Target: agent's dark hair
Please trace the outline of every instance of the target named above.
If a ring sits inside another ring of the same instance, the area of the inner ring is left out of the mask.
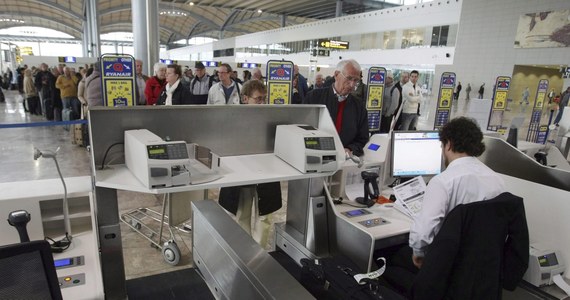
[[[485,146],[483,142],[483,135],[477,123],[472,119],[464,117],[460,117],[453,119],[441,128],[439,138],[443,145],[450,143],[452,152],[465,153],[470,156],[479,157],[485,150]]]
[[[415,74],[419,76],[419,72],[417,70],[413,70],[410,72],[410,76],[411,74]]]
[[[177,74],[179,78],[183,75],[182,74],[181,66],[177,64],[171,64],[167,66],[167,68],[171,68],[174,69],[175,73],[176,74]]]

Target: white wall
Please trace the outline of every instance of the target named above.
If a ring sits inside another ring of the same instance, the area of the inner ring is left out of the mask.
[[[491,98],[492,90],[496,77],[502,75],[511,76],[515,65],[557,65],[570,63],[570,48],[550,48],[514,49],[514,42],[520,14],[566,9],[570,9],[570,0],[550,0],[546,1],[534,0],[469,0],[464,2],[461,12],[453,65],[436,66],[436,80],[434,84],[434,90],[439,86],[441,74],[447,71],[455,72],[464,89],[470,82],[473,90],[471,96],[476,95],[480,85],[485,82],[485,98]],[[431,111],[435,111],[436,101],[432,101],[434,107]],[[429,122],[433,125],[433,113]]]

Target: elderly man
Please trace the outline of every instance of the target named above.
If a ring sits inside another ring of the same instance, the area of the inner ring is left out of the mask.
[[[142,60],[137,59],[135,62],[135,66],[136,76],[135,75],[136,83],[136,104],[139,105],[146,105],[146,99],[144,91],[146,86],[146,82],[149,78],[148,76],[143,74],[142,72],[143,68],[143,64]]]
[[[260,68],[254,68],[252,71],[252,79],[255,79],[264,82],[264,81],[261,70]]]
[[[309,104],[325,104],[335,125],[340,138],[347,153],[359,156],[363,155],[363,148],[368,141],[369,135],[367,112],[362,102],[358,101],[351,93],[360,80],[361,67],[354,59],[340,61],[337,65],[334,75],[335,81],[331,87],[310,91],[304,99],[302,103]]]
[[[312,84],[309,90],[310,91],[314,89],[324,88],[325,87],[324,83],[325,83],[323,75],[321,73],[317,73],[315,76],[315,81],[313,85]]]

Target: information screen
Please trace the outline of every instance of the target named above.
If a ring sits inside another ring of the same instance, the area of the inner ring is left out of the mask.
[[[393,131],[391,142],[392,148],[391,163],[392,177],[414,177],[422,175],[436,175],[442,172],[442,149],[438,131]]]

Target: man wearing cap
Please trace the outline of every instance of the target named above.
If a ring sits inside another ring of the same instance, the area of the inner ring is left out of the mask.
[[[208,94],[209,90],[212,85],[212,81],[210,76],[206,72],[205,67],[203,63],[199,61],[195,63],[195,75],[190,84],[189,88],[191,95],[189,104],[206,104],[208,99]]]

